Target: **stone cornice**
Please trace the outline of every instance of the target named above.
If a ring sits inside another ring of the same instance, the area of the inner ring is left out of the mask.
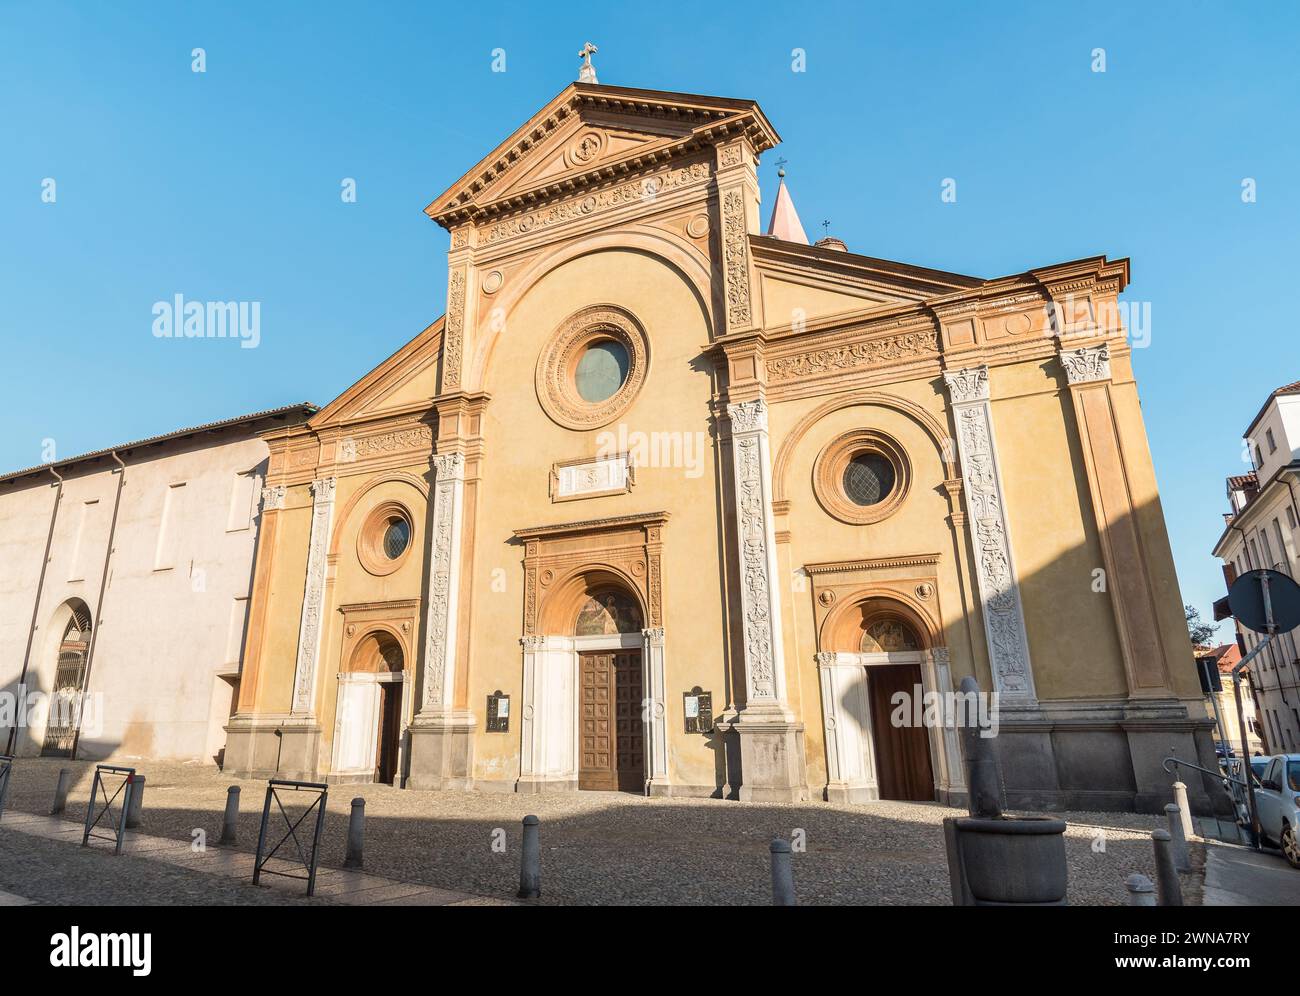
[[[644,513],[530,527],[515,530],[513,536],[522,539],[534,539],[560,535],[606,530],[629,527],[640,527],[665,524],[670,519],[670,513],[666,511]]]
[[[942,554],[934,553],[871,558],[849,561],[840,561],[805,564],[803,570],[812,575],[856,572],[897,568],[922,567],[931,567],[939,563]]]

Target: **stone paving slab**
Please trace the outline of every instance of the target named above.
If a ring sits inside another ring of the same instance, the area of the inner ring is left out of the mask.
[[[18,906],[33,905],[33,901],[11,893],[0,891],[0,907]]]

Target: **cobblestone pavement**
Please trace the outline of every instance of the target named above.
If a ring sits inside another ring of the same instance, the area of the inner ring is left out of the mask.
[[[884,802],[859,806],[814,803],[795,805],[743,804],[719,800],[647,799],[610,792],[528,797],[512,794],[419,792],[372,785],[331,787],[322,848],[323,865],[341,866],[351,798],[366,799],[365,863],[367,873],[490,897],[512,898],[517,890],[522,816],[533,812],[541,818],[543,904],[765,904],[770,902],[768,842],[802,831],[807,850],[794,856],[795,885],[801,904],[948,904],[950,897],[940,820],[958,811],[932,804]],[[208,766],[131,762],[147,777],[142,832],[189,841],[196,828],[217,839],[228,785],[241,786],[240,848],[254,849],[266,782],[239,781]],[[1124,879],[1135,870],[1155,878],[1149,835],[1164,820],[1146,815],[1066,813],[1071,904],[1124,904]],[[16,763],[8,808],[46,814],[61,765],[76,772],[66,818],[82,818],[94,765],[25,757]],[[0,881],[0,889],[25,895],[19,883]]]

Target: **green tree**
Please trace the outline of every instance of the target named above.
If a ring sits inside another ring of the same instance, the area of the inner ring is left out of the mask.
[[[1201,617],[1198,609],[1191,605],[1185,605],[1185,616],[1189,634],[1192,644],[1197,647],[1213,645],[1217,640],[1218,624],[1204,621]]]

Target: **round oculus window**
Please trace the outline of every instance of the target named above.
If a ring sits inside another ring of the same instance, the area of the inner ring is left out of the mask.
[[[384,555],[390,560],[397,560],[406,550],[410,541],[410,524],[403,518],[394,518],[389,520],[383,534],[382,547]]]
[[[862,452],[852,457],[846,465],[843,474],[843,486],[845,494],[852,503],[861,507],[874,506],[887,498],[894,488],[896,476],[893,464],[885,455],[874,452]]]
[[[616,393],[626,381],[630,365],[629,353],[623,343],[616,340],[608,339],[594,341],[585,347],[574,371],[575,387],[579,396],[585,401],[593,404],[605,401]]]

